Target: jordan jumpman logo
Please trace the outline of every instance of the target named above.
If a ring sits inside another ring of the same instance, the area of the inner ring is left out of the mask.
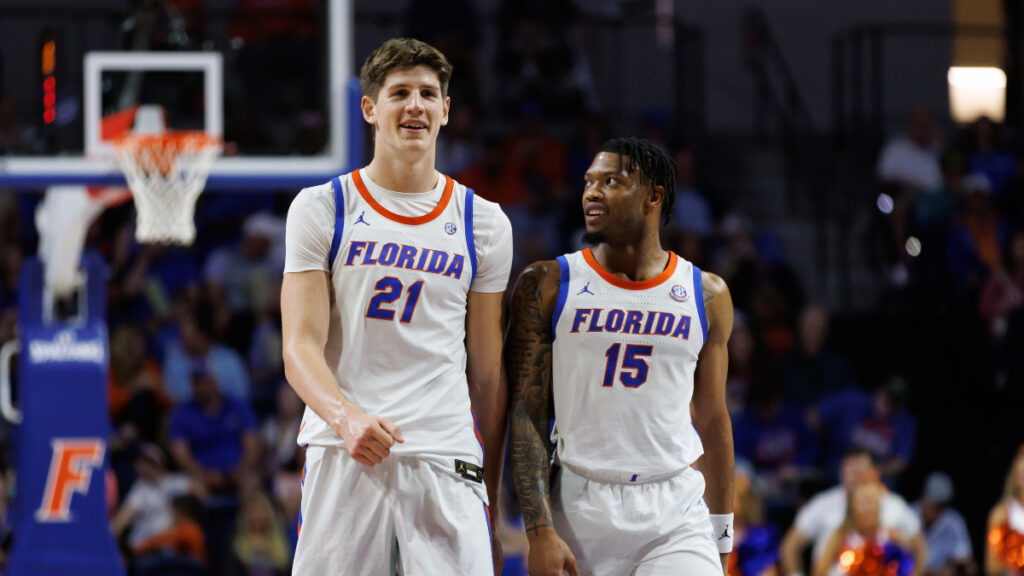
[[[595,295],[591,290],[590,292],[589,286],[590,282],[588,282],[577,294],[577,295],[581,295],[585,293],[593,295]]]
[[[354,223],[354,225],[357,224],[362,223],[368,226],[371,225],[364,219],[365,211],[363,211]]]

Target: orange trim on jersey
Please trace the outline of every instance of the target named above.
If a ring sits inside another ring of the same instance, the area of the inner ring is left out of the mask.
[[[657,277],[642,281],[633,281],[620,278],[612,274],[603,268],[593,255],[591,249],[587,248],[582,253],[584,259],[588,265],[606,281],[614,286],[625,289],[634,290],[642,290],[655,287],[664,282],[675,273],[677,262],[677,257],[673,252],[669,251],[669,262],[665,269]]]
[[[388,210],[372,197],[361,178],[360,170],[356,170],[351,173],[353,182],[362,198],[379,214],[393,221],[409,225],[418,225],[427,223],[435,219],[445,210],[451,197],[454,185],[454,181],[446,175],[442,175],[445,179],[445,185],[443,193],[435,208],[426,214],[414,217],[397,214]]]

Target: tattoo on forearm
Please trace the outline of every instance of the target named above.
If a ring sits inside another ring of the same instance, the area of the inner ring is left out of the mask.
[[[534,535],[538,534],[540,529],[546,527],[551,527],[551,523],[546,522],[526,527],[525,530],[526,534],[533,533]]]
[[[505,361],[511,393],[510,459],[514,484],[523,514],[524,524],[534,531],[551,524],[548,496],[548,470],[552,449],[548,434],[548,427],[552,410],[551,403],[551,364],[552,344],[549,325],[544,318],[542,291],[538,278],[528,273],[521,277],[513,298],[511,321],[505,348]]]

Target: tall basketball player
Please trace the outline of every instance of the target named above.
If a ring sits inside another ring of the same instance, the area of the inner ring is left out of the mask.
[[[725,397],[728,341],[734,308],[725,282],[662,248],[658,228],[672,211],[675,169],[671,160],[650,142],[636,139],[616,139],[605,142],[586,173],[582,200],[587,232],[583,238],[595,247],[527,267],[517,282],[505,352],[511,391],[511,466],[530,544],[530,575],[572,575],[722,575],[732,544],[733,444]],[[549,475],[550,458],[554,449],[556,466]]]
[[[502,298],[511,266],[511,225],[499,208],[434,169],[438,130],[447,122],[450,102],[446,94],[451,68],[443,53],[420,41],[393,38],[369,55],[361,70],[363,118],[375,128],[374,158],[367,167],[301,192],[290,207],[287,226],[287,254],[282,296],[284,353],[287,379],[307,405],[298,442],[307,446],[299,535],[294,568],[296,574],[380,575],[395,569],[404,574],[490,574],[501,556],[486,503],[498,501],[506,404],[501,359]]]

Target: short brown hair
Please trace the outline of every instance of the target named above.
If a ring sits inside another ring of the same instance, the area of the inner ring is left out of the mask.
[[[436,72],[440,83],[442,96],[447,96],[448,85],[452,72],[452,67],[443,53],[427,43],[412,38],[393,38],[385,42],[368,56],[360,70],[360,82],[363,95],[375,100],[388,74],[394,69],[414,67],[421,65],[427,66]]]

